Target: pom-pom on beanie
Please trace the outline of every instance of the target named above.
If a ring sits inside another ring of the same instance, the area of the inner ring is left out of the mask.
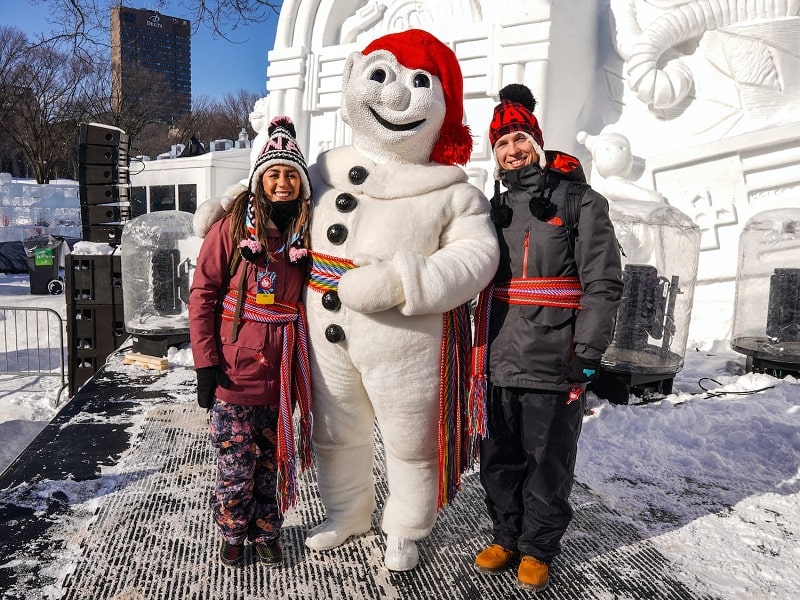
[[[293,167],[298,171],[301,181],[300,197],[307,202],[311,196],[311,187],[309,182],[307,166],[305,159],[297,144],[295,127],[291,119],[287,116],[278,116],[273,119],[268,128],[268,139],[255,162],[248,186],[251,193],[255,194],[260,180],[266,170],[275,165],[283,165]]]
[[[363,50],[363,56],[378,50],[387,50],[406,68],[424,70],[438,78],[442,85],[446,108],[445,116],[437,141],[432,149],[430,160],[444,165],[465,164],[470,160],[473,144],[469,127],[463,123],[464,116],[463,99],[463,79],[458,60],[454,52],[447,46],[431,34],[423,30],[411,29],[401,32],[389,34],[376,39]]]
[[[521,84],[510,84],[499,91],[500,103],[495,107],[489,131],[489,140],[493,148],[497,140],[504,135],[516,131],[522,131],[530,135],[540,147],[544,146],[542,133],[537,120],[533,113],[537,103],[529,88]]]

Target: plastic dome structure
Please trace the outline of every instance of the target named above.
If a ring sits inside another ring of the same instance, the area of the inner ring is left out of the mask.
[[[767,210],[750,217],[740,234],[734,312],[731,341],[732,349],[747,356],[747,370],[767,373],[781,378],[787,374],[800,375],[800,208]]]
[[[126,331],[133,336],[133,351],[153,356],[165,356],[169,346],[177,345],[189,341],[188,299],[190,284],[202,240],[194,235],[192,226],[193,214],[180,211],[160,211],[142,215],[127,222],[122,232],[120,249],[123,286],[123,303]]]
[[[619,200],[610,203],[610,216],[623,253],[623,299],[619,308],[612,342],[602,358],[600,379],[591,387],[598,396],[623,404],[628,403],[632,394],[646,400],[656,399],[671,393],[674,376],[683,366],[697,276],[701,231],[689,217],[673,206],[651,201]]]

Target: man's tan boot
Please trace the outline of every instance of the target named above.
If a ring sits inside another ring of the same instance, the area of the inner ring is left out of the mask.
[[[520,589],[536,591],[541,591],[547,587],[549,580],[549,568],[547,564],[538,560],[532,556],[524,555],[519,566],[517,584]]]
[[[514,550],[509,550],[498,544],[490,544],[476,556],[474,567],[477,571],[484,573],[491,574],[499,573],[513,564],[519,558],[519,552]]]

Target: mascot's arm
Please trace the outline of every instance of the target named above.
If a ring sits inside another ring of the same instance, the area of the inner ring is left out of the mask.
[[[353,261],[359,268],[351,270],[342,275],[338,289],[339,297],[342,303],[347,307],[362,313],[372,313],[387,310],[398,305],[403,301],[404,295],[401,278],[393,260],[383,260],[374,256],[362,254],[354,257]]]
[[[396,307],[405,315],[443,313],[471,300],[490,282],[496,271],[499,258],[499,252],[495,229],[489,217],[489,203],[480,191],[467,183],[453,188],[450,203],[444,212],[445,220],[439,242],[439,249],[427,256],[407,251],[398,252],[389,261],[367,256],[354,257],[354,262],[360,266],[346,273],[340,282],[339,295],[343,304],[357,311],[368,313]]]
[[[499,249],[495,228],[489,216],[490,203],[475,186],[466,183],[457,187],[450,205],[452,213],[441,234],[439,250],[428,256],[422,256],[410,253],[402,253],[395,256],[394,261],[401,276],[406,302],[399,307],[402,314],[409,315],[445,312],[471,300],[490,283],[496,272],[499,260]]]

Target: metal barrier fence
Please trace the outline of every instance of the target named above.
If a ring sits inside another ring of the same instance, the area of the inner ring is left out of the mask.
[[[20,377],[44,377],[59,378],[60,386],[53,403],[57,407],[63,390],[67,387],[67,379],[65,371],[64,320],[55,310],[48,308],[25,308],[0,306],[0,374],[16,375]]]

